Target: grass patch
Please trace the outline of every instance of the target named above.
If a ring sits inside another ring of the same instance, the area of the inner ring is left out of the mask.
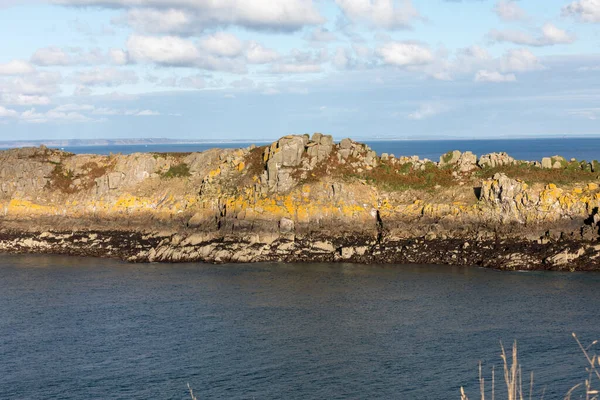
[[[173,158],[177,160],[181,160],[186,157],[192,154],[192,152],[151,152],[152,155],[154,159],[163,158]]]
[[[73,184],[75,179],[75,175],[73,171],[69,169],[65,169],[62,164],[56,164],[55,167],[51,173],[45,187],[46,189],[55,191],[57,190],[67,194],[75,193],[77,191]]]
[[[599,173],[588,170],[581,169],[581,164],[578,162],[568,162],[565,169],[545,169],[524,163],[513,165],[502,166],[491,168],[485,168],[475,172],[474,176],[484,179],[490,179],[497,173],[504,173],[509,177],[515,179],[519,179],[529,184],[538,183],[546,184],[553,183],[559,185],[565,185],[584,182],[595,181],[599,178]]]
[[[411,189],[420,190],[432,190],[438,187],[448,187],[456,185],[457,182],[452,175],[453,171],[450,169],[443,169],[439,168],[433,163],[426,163],[424,169],[417,168],[411,163],[396,166],[386,162],[381,162],[378,166],[369,171],[365,171],[360,177],[370,183],[383,189],[390,191],[403,191]]]
[[[254,176],[259,177],[266,170],[264,159],[263,160],[265,149],[269,146],[259,146],[261,147],[256,147],[248,152],[245,156],[244,161],[245,166],[246,164],[246,173],[248,177],[253,178]]]
[[[164,173],[161,174],[161,177],[166,179],[179,178],[187,177],[191,176],[190,169],[187,163],[180,163],[180,164],[174,165],[169,168],[169,170]]]
[[[78,176],[76,176],[82,180],[82,187],[85,189],[91,189],[95,184],[95,180],[107,174],[114,167],[115,161],[113,160],[110,164],[100,165],[95,162],[88,162],[82,166],[83,173]]]

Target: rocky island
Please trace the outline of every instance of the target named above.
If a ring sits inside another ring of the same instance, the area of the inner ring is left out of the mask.
[[[133,262],[260,262],[269,261],[298,262],[415,263],[472,265],[509,270],[600,270],[599,214],[600,198],[600,163],[572,160],[556,156],[537,161],[517,161],[504,152],[477,156],[469,152],[450,151],[438,161],[376,153],[366,145],[347,139],[335,144],[330,135],[288,135],[268,146],[239,149],[216,149],[198,153],[140,153],[128,155],[77,155],[41,146],[0,151],[0,251],[7,253],[47,253],[121,258]]]

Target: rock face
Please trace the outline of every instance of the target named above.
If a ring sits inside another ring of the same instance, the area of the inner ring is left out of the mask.
[[[600,193],[596,162],[567,162],[563,157],[549,157],[540,164],[515,160],[505,153],[491,153],[478,158],[473,153],[454,151],[441,156],[439,163],[413,156],[378,155],[368,146],[346,138],[335,144],[331,135],[288,135],[265,147],[212,150],[200,153],[110,155],[76,155],[43,147],[0,151],[0,252],[40,252],[121,257],[133,261],[207,261],[212,262],[313,261],[389,262],[394,263],[433,262],[510,269],[600,269],[599,225]],[[559,185],[546,180],[555,174],[563,184]],[[529,174],[525,180],[515,175],[515,170]]]
[[[493,168],[502,166],[513,165],[517,162],[505,152],[501,152],[499,153],[492,153],[481,156],[477,163],[481,168]]]
[[[469,172],[477,167],[477,156],[469,151],[462,153],[457,150],[444,154],[440,158],[439,166],[443,167],[448,166],[453,166],[457,168],[461,172]]]
[[[336,161],[330,157],[335,153],[338,162],[345,162],[350,159],[354,159],[352,166],[358,168],[374,168],[377,164],[377,154],[367,146],[354,142],[350,139],[343,139],[338,146],[334,144],[332,136],[315,133],[310,139],[308,135],[290,135],[282,138],[265,149],[263,158],[266,163],[266,168],[261,178],[261,182],[266,186],[269,192],[285,193],[297,185],[299,181],[307,178],[311,172],[321,164],[329,161]]]
[[[529,199],[526,192],[527,186],[525,183],[509,178],[503,174],[495,174],[492,180],[483,181],[481,192],[481,199],[489,203],[497,208],[502,221],[511,221],[524,222],[523,211],[527,209]]]

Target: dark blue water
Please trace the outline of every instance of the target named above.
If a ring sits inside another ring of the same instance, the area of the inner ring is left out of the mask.
[[[408,156],[415,155],[437,161],[442,154],[452,150],[471,151],[478,155],[488,154],[494,152],[506,152],[514,158],[522,160],[540,160],[545,156],[562,155],[568,159],[589,160],[600,159],[600,138],[584,138],[570,139],[554,138],[552,139],[523,139],[501,140],[444,140],[366,141],[367,144],[380,154],[385,153]],[[243,143],[234,143],[155,145],[92,146],[65,147],[64,150],[79,154],[85,153],[96,154],[104,154],[115,153],[130,154],[136,152],[196,152],[203,151],[213,148],[240,148],[250,146],[251,142]],[[256,146],[266,144],[257,142]]]
[[[585,378],[585,360],[570,335],[575,330],[586,343],[599,338],[600,274],[530,273],[503,273],[481,269],[426,266],[400,266],[390,267],[318,264],[312,265],[284,264],[240,265],[165,264],[133,265],[109,260],[37,256],[3,256],[0,265],[0,399],[185,399],[188,381],[200,399],[457,399],[460,385],[465,385],[472,398],[477,398],[477,363],[482,360],[489,379],[491,367],[496,366],[496,381],[500,380],[499,340],[509,343],[518,338],[523,372],[535,371],[536,399],[546,385],[546,399],[562,398],[568,389]],[[502,383],[497,383],[497,397],[501,393]]]

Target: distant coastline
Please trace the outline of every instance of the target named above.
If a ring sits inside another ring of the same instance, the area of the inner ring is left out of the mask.
[[[155,145],[159,145],[230,144],[235,144],[239,143],[243,144],[252,143],[261,144],[273,142],[270,138],[255,139],[193,139],[149,138],[117,138],[113,139],[49,139],[27,140],[14,140],[0,141],[0,149],[6,149],[26,147],[36,147],[43,146],[55,148],[74,147],[124,146]],[[364,138],[358,138],[356,139],[365,142],[430,142],[485,141],[546,140],[567,140],[600,139],[600,134],[595,136],[574,136],[560,135],[520,137],[495,137],[464,138],[460,137],[439,139],[440,138],[388,138],[384,137]]]
[[[161,138],[123,138],[121,139],[82,139],[26,140],[0,141],[0,149],[5,149],[27,147],[36,147],[43,146],[56,148],[69,147],[83,147],[106,146],[150,145],[176,145],[195,144],[244,143],[249,142],[246,140],[236,140],[196,139],[192,140]]]

